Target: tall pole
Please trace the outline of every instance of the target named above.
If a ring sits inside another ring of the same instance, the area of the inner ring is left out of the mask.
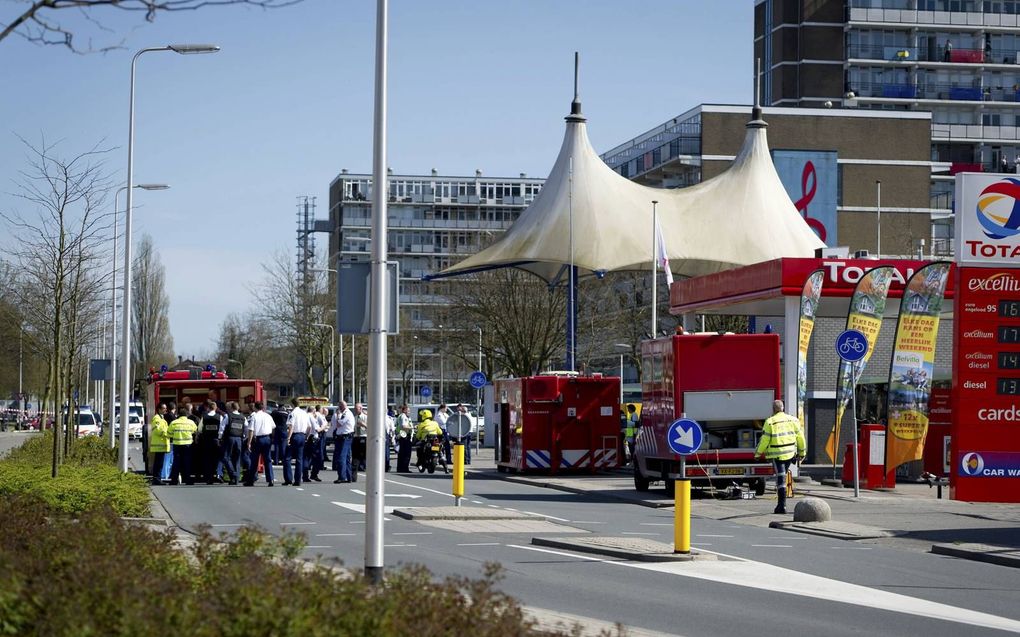
[[[445,376],[444,355],[445,347],[442,347],[439,354],[440,362],[440,379],[439,396],[440,402],[445,402],[444,385]],[[443,327],[440,323],[439,328],[440,332],[443,332]]]
[[[657,326],[657,283],[658,253],[656,237],[657,219],[657,201],[653,200],[652,249],[652,292],[651,296],[652,300],[652,318],[651,322],[652,330],[652,338],[656,338],[658,333]]]
[[[567,366],[569,371],[576,371],[575,356],[576,340],[576,310],[575,306],[574,243],[572,198],[573,194],[573,157],[569,157],[568,170],[568,245],[569,257],[567,315],[568,332],[567,337]],[[576,71],[577,59],[575,54],[575,95],[576,93]]]
[[[481,404],[482,388],[478,388],[476,392],[476,411],[475,416],[477,424],[477,419],[482,417],[482,406]],[[479,335],[478,350],[478,371],[482,371],[482,326],[477,326]],[[476,454],[478,451],[480,446],[479,435],[476,425],[475,440]]]
[[[116,444],[113,422],[113,416],[115,408],[116,380],[117,369],[116,364],[116,331],[117,327],[116,306],[116,272],[117,250],[118,243],[117,238],[117,218],[119,210],[119,196],[122,191],[127,190],[127,185],[118,189],[115,194],[112,246],[113,257],[111,275],[111,305],[110,328],[110,377],[108,402],[107,425],[109,429],[109,439],[110,449],[115,448]]]
[[[882,253],[881,244],[881,181],[876,179],[877,219],[877,246],[876,248],[877,256],[881,257]]]
[[[351,377],[351,394],[352,402],[357,403],[357,393],[358,385],[356,377],[355,346],[355,338],[353,334],[351,336]]]
[[[621,351],[620,356],[620,404],[623,405],[624,394],[623,387],[624,365],[624,355]]]
[[[383,472],[386,448],[384,444],[387,392],[386,382],[387,366],[388,288],[387,255],[387,174],[386,169],[387,45],[388,0],[377,0],[374,150],[372,226],[370,339],[369,352],[369,424],[366,505],[365,574],[370,583],[382,584],[384,563],[383,544],[384,479]]]
[[[412,396],[417,396],[417,391],[415,386],[416,380],[416,359],[417,341],[418,337],[414,334],[413,338],[412,361],[412,366],[411,391]],[[409,402],[406,399],[405,397],[405,402]]]
[[[18,395],[19,407],[18,426],[24,420],[25,408],[25,400],[23,390],[23,346],[24,326],[22,323],[19,327],[19,362],[18,385]],[[42,430],[41,425],[39,430]]]
[[[335,387],[336,378],[334,365],[335,363],[336,340],[333,326],[330,325],[331,336],[330,375],[330,402],[334,404],[338,404],[337,400],[333,398],[336,392]]]
[[[343,334],[341,333],[338,338],[340,347],[339,350],[339,359],[338,363],[339,374],[338,385],[339,395],[338,400],[341,401],[345,400],[344,369],[345,371],[344,358],[344,353]]]

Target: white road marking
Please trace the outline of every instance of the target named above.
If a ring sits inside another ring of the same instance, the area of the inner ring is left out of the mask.
[[[793,548],[792,545],[768,544],[752,544],[751,547],[762,548]]]
[[[365,504],[355,504],[332,501],[332,504],[358,513],[365,514]],[[396,507],[391,506],[384,506],[384,514],[391,514]]]
[[[321,494],[314,493],[310,495],[313,495],[313,497],[321,497]]]
[[[384,497],[397,497],[417,499],[423,497],[419,495],[405,494],[398,494],[384,493]],[[360,490],[355,489],[351,489],[351,492],[359,495],[366,496],[366,493]]]
[[[455,546],[498,546],[500,543],[492,542],[484,542],[482,543],[460,543]]]
[[[385,544],[382,546],[387,547],[398,547],[402,548],[415,547],[418,545],[412,544]]]
[[[318,523],[316,522],[281,522],[278,524],[283,525],[314,525]]]
[[[475,504],[485,504],[481,501],[475,500],[471,500],[472,503]]]
[[[302,487],[295,487],[296,490],[300,491],[304,491],[305,489]]]
[[[327,545],[310,545],[305,547],[305,549],[322,549],[333,548]]]
[[[389,479],[384,480],[389,483],[422,490],[440,495],[449,497],[453,498],[452,493],[444,492],[421,486],[408,483],[400,482],[395,480]]]
[[[709,534],[695,534],[696,537],[701,537],[724,538],[732,538],[735,536],[731,535]]]
[[[490,504],[486,506],[489,506],[491,508],[502,508],[497,505],[494,505]]]
[[[622,532],[623,535],[631,535],[652,536],[656,536],[661,534],[652,532]]]
[[[432,535],[432,532],[396,532],[391,535],[395,536],[416,535]]]
[[[351,536],[355,536],[358,534],[350,533],[325,533],[321,534],[315,534],[315,537],[338,537]]]
[[[560,521],[565,523],[570,522],[570,520],[550,515],[537,513],[528,511],[520,511],[523,513],[529,515],[540,517],[544,517],[553,520]]]

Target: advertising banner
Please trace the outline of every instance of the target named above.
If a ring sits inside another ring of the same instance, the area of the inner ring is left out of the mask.
[[[868,351],[862,359],[854,363],[840,360],[837,378],[836,401],[836,416],[833,428],[826,444],[826,451],[832,461],[836,462],[842,417],[853,394],[855,381],[861,374],[874,349],[880,331],[889,289],[896,269],[891,266],[881,266],[866,272],[859,281],[851,298],[851,303],[846,325],[846,329],[858,330],[866,336],[868,343]]]
[[[910,280],[902,298],[890,368],[888,399],[887,404],[886,470],[893,469],[905,462],[922,458],[928,427],[929,398],[934,374],[935,348],[944,295],[950,269],[950,262],[938,262],[926,266],[917,271]]]
[[[821,294],[825,271],[820,269],[812,273],[805,282],[801,296],[799,326],[798,369],[797,382],[797,415],[801,423],[802,431],[808,432],[805,411],[805,407],[807,388],[807,356],[814,324],[815,312]]]
[[[837,155],[834,151],[780,150],[772,151],[774,166],[789,196],[809,226],[827,246],[833,247],[837,246],[837,226],[836,222],[838,173]]]

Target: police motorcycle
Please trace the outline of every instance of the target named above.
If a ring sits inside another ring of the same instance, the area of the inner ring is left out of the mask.
[[[441,465],[445,474],[450,472],[449,468],[445,460],[442,449],[442,435],[438,434],[427,434],[426,438],[419,444],[418,455],[416,465],[420,474],[427,470],[430,475],[436,471],[437,465]]]

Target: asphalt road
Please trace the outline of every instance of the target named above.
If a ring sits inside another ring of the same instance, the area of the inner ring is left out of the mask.
[[[668,634],[697,635],[827,635],[892,634],[930,637],[1020,632],[1020,578],[1014,569],[938,556],[701,518],[692,519],[692,547],[721,555],[717,561],[649,564],[531,546],[531,537],[592,534],[672,541],[672,510],[641,507],[598,498],[502,481],[468,477],[465,506],[510,509],[548,518],[505,524],[478,522],[413,522],[388,514],[384,523],[386,566],[417,561],[438,574],[479,575],[485,562],[500,562],[506,575],[501,587],[529,606],[565,612]],[[333,472],[323,472],[324,482],[284,488],[277,468],[277,486],[268,489],[264,482],[252,488],[226,486],[156,487],[157,496],[177,523],[188,530],[207,523],[217,531],[229,531],[251,522],[272,531],[294,530],[308,536],[307,558],[338,559],[352,568],[362,568],[364,551],[364,483],[333,485]],[[386,507],[427,507],[452,505],[448,475],[386,474]]]

